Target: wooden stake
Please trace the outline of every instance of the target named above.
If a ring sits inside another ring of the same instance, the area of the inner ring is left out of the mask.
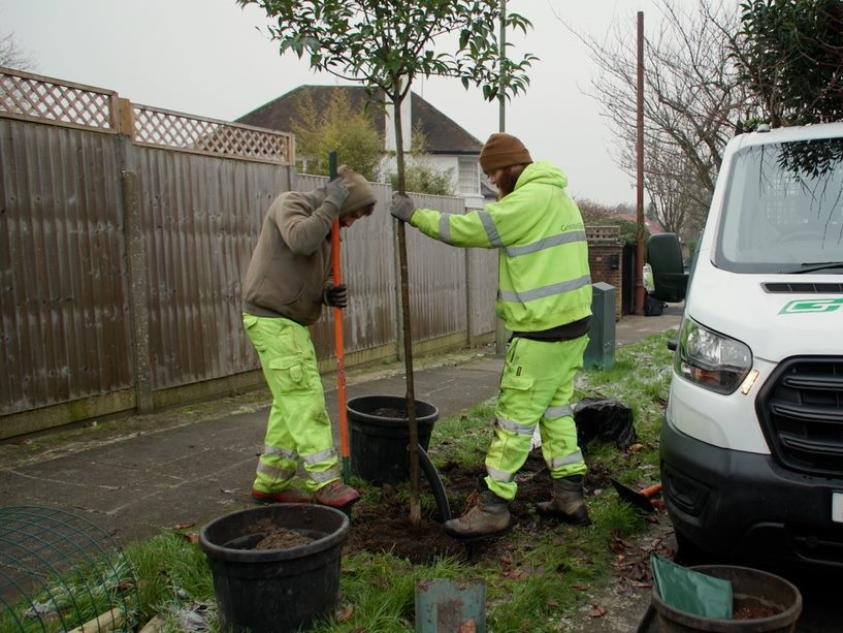
[[[99,615],[79,627],[67,632],[68,633],[100,633],[106,631],[110,631],[120,626],[124,619],[124,614],[121,609],[115,608],[107,612]]]

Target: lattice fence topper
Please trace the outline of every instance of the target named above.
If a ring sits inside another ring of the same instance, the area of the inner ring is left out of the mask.
[[[606,226],[596,225],[592,226],[588,225],[586,227],[586,234],[588,242],[610,242],[617,243],[620,239],[620,227],[616,225],[604,225]]]
[[[153,107],[133,104],[135,142],[140,144],[244,158],[288,165],[292,163],[293,142],[290,134],[194,116]]]
[[[105,130],[112,129],[110,114],[111,99],[116,96],[116,92],[56,80],[0,66],[0,112],[15,117],[51,121],[59,123]]]

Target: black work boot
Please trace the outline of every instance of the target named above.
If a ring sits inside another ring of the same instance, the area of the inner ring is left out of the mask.
[[[478,503],[458,518],[447,521],[444,525],[445,531],[450,535],[457,538],[472,538],[490,535],[506,531],[509,527],[511,518],[507,502],[487,489],[481,492]]]
[[[591,523],[584,500],[582,480],[582,476],[578,475],[572,477],[552,479],[552,497],[550,501],[537,503],[539,512],[557,517],[569,523],[580,525],[587,525]]]

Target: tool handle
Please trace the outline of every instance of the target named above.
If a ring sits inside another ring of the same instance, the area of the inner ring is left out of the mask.
[[[335,351],[337,362],[337,395],[340,444],[340,453],[342,460],[342,469],[343,479],[347,483],[350,476],[350,455],[348,425],[346,405],[346,383],[344,349],[343,310],[334,306],[333,313]],[[331,251],[332,281],[334,286],[338,286],[342,283],[340,227],[339,220],[335,219],[332,224],[331,233]],[[337,177],[337,160],[335,152],[330,152],[329,157],[329,176],[332,180]]]
[[[661,482],[647,487],[639,491],[639,494],[647,498],[649,498],[659,494],[662,490],[663,486]]]

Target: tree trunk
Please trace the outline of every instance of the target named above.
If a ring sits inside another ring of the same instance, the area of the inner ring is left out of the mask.
[[[410,520],[413,525],[418,525],[421,521],[419,486],[418,429],[415,411],[414,383],[408,271],[405,222],[397,222],[398,238],[403,333],[406,379],[406,403],[409,422],[409,436],[410,496]],[[401,101],[393,98],[394,123],[395,131],[398,191],[404,195],[406,186],[401,111]],[[398,86],[395,94],[400,94]]]

